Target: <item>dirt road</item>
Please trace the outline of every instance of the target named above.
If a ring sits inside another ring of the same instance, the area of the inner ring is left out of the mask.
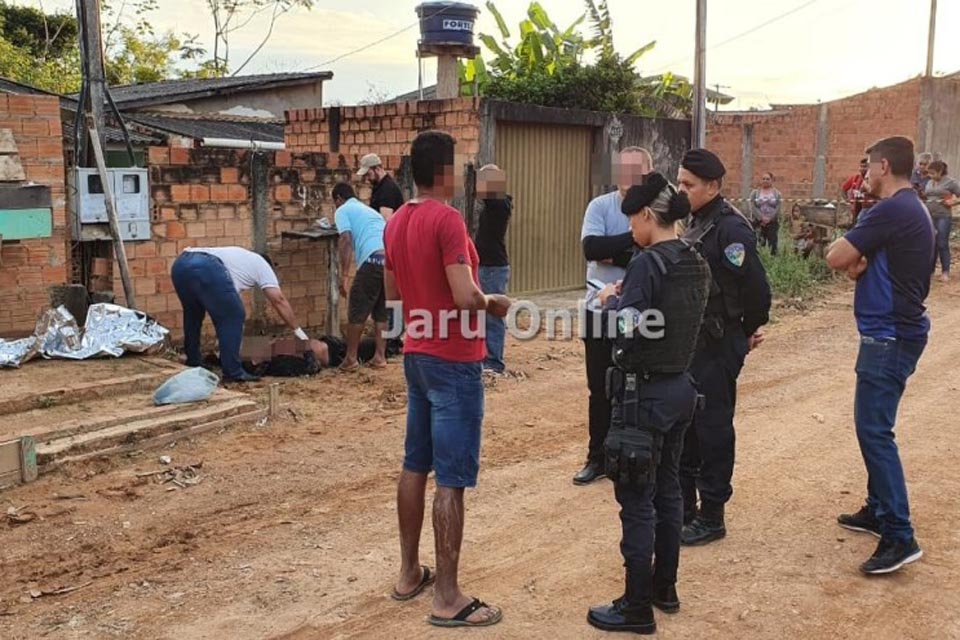
[[[4,638],[133,638],[208,639],[447,638],[458,634],[428,628],[429,596],[399,606],[388,598],[398,560],[394,494],[403,442],[404,390],[400,365],[386,371],[291,382],[282,390],[291,410],[285,418],[263,427],[240,428],[134,458],[72,469],[0,495],[1,506],[30,504],[44,519],[15,527],[0,523],[0,636]],[[735,494],[728,512],[728,537],[717,545],[682,551],[680,587],[683,609],[678,616],[659,618],[661,638],[814,638],[927,639],[960,638],[960,498],[957,363],[960,359],[960,285],[936,285],[931,300],[932,342],[907,390],[898,431],[924,560],[887,579],[864,579],[855,569],[874,549],[876,539],[836,528],[835,514],[860,507],[866,480],[852,427],[853,366],[856,347],[849,288],[842,288],[807,315],[792,314],[770,327],[768,342],[749,359],[741,380]],[[586,402],[580,344],[539,341],[508,344],[510,365],[528,376],[489,388],[480,486],[469,494],[461,577],[469,593],[504,607],[505,619],[498,627],[469,633],[470,637],[577,639],[606,637],[586,626],[586,607],[608,601],[622,590],[617,509],[609,482],[578,489],[569,482],[584,455]],[[161,452],[181,463],[203,460],[203,483],[172,492],[135,474],[155,469]],[[27,599],[31,588],[84,586],[74,593]],[[434,565],[429,517],[422,545],[424,561]]]

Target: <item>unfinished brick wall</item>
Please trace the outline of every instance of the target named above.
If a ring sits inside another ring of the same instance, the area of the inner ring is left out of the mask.
[[[316,241],[281,238],[284,231],[305,230],[321,217],[334,218],[331,190],[338,181],[352,182],[361,200],[369,201],[370,187],[355,175],[363,154],[378,153],[389,171],[397,173],[418,131],[438,128],[450,132],[457,140],[457,161],[465,164],[479,153],[479,106],[476,100],[464,99],[341,108],[334,120],[339,123],[339,144],[330,144],[331,109],[310,109],[287,112],[286,151],[265,153],[268,170],[266,237],[283,289],[304,327],[325,332],[331,251],[336,252],[336,239]],[[126,245],[140,309],[153,316],[172,331],[175,343],[182,339],[182,311],[170,279],[171,264],[185,248],[203,246],[254,246],[253,184],[251,178],[251,151],[157,146],[149,149],[153,239]],[[119,302],[124,302],[118,270],[114,269],[108,279]],[[266,331],[282,323],[267,305]],[[243,294],[249,318],[253,317],[252,293]],[[340,304],[341,325],[346,321],[346,302]],[[206,323],[207,338],[212,337],[212,327]],[[248,330],[257,330],[255,323],[248,323]]]
[[[182,339],[182,309],[169,275],[175,258],[188,247],[240,246],[251,249],[254,245],[254,205],[250,151],[203,148],[158,147],[149,148],[150,181],[153,237],[149,241],[125,243],[139,309],[153,316],[173,332],[174,343]],[[336,239],[317,241],[282,239],[282,232],[309,228],[318,217],[333,218],[332,187],[339,181],[356,180],[354,167],[329,164],[328,154],[264,153],[268,170],[266,236],[270,256],[277,264],[277,272],[283,290],[304,328],[325,332],[330,252],[336,250]],[[268,304],[265,326],[248,321],[248,330],[272,330],[283,324]],[[107,280],[119,303],[125,304],[119,270],[113,267]],[[242,293],[249,319],[253,319],[253,291]],[[204,325],[207,339],[214,335],[209,322]]]
[[[707,146],[720,154],[728,169],[727,194],[734,197],[740,196],[744,145],[747,140],[747,129],[752,128],[750,184],[756,188],[764,171],[773,171],[777,181],[776,186],[786,197],[807,198],[813,196],[820,111],[820,105],[797,105],[777,108],[771,113],[755,113],[721,114],[711,117],[707,131]],[[921,81],[917,79],[890,87],[875,90],[827,103],[825,158],[825,197],[836,198],[843,181],[857,171],[864,149],[879,138],[892,135],[905,135],[917,141],[920,116]]]
[[[859,162],[868,146],[880,138],[893,135],[904,135],[913,139],[918,147],[922,144],[918,138],[920,114],[921,80],[917,79],[897,85],[864,93],[828,103],[827,195],[832,197],[847,178],[858,170]]]
[[[378,105],[298,110],[286,112],[285,139],[288,151],[322,153],[341,156],[348,165],[355,166],[359,164],[359,158],[368,153],[377,153],[388,171],[400,170],[402,157],[409,155],[410,144],[419,132],[434,129],[442,130],[452,135],[457,142],[457,164],[461,165],[476,157],[480,150],[480,100],[472,98],[395,103]]]
[[[0,335],[11,336],[31,333],[35,326],[37,318],[49,305],[49,290],[51,286],[63,284],[67,281],[68,265],[68,235],[66,225],[64,171],[59,99],[51,96],[37,96],[0,94],[0,129],[12,129],[27,180],[50,186],[53,209],[51,238],[3,242],[0,251]]]

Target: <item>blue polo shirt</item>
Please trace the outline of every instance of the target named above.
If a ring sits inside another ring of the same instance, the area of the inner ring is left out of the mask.
[[[934,228],[927,208],[912,189],[902,189],[891,197],[880,202],[870,209],[860,214],[857,224],[844,237],[868,259],[868,268],[858,280],[856,286],[854,312],[861,335],[877,339],[898,339],[925,342],[930,328],[930,322],[924,303],[929,291],[934,262]]]
[[[351,198],[337,209],[335,213],[335,222],[337,229],[340,233],[351,232],[352,240],[357,264],[362,265],[374,253],[384,251],[384,230],[386,222],[383,216],[378,212],[364,204],[355,198]]]

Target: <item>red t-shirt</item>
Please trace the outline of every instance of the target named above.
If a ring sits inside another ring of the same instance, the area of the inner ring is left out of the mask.
[[[859,190],[862,186],[864,181],[864,177],[859,173],[857,173],[846,180],[842,186],[841,189],[845,194],[853,189]]]
[[[404,341],[404,353],[421,353],[456,362],[477,362],[485,358],[485,340],[479,336],[478,314],[460,311],[456,306],[446,275],[445,267],[464,263],[471,267],[474,280],[479,287],[478,271],[479,259],[475,246],[458,211],[437,201],[427,200],[422,202],[404,204],[391,218],[385,230],[386,269],[393,272],[402,301],[407,332]],[[441,319],[441,312],[447,312]]]

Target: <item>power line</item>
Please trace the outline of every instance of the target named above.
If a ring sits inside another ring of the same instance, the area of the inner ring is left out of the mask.
[[[716,49],[739,39],[747,36],[761,29],[798,12],[822,0],[808,0],[808,1],[784,13],[778,15],[766,21],[707,48],[708,51]],[[653,73],[656,74],[665,71],[677,64],[688,60],[693,56],[685,56],[664,65]]]
[[[420,24],[420,19],[378,40],[369,43],[358,48],[340,55],[322,63],[305,68],[303,71],[310,71],[331,65],[355,54],[360,53],[380,44],[396,37],[408,31],[414,27]],[[426,17],[429,19],[435,17],[449,10],[451,7],[447,6]]]

